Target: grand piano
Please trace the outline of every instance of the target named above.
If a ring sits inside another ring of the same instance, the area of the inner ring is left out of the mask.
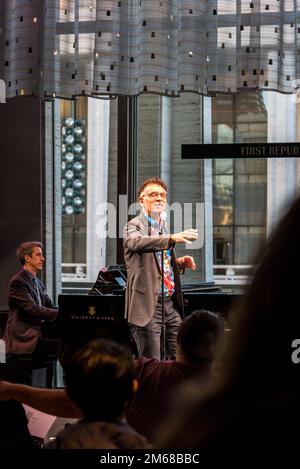
[[[61,294],[58,299],[59,313],[54,326],[59,331],[58,335],[62,343],[64,361],[68,360],[72,354],[78,350],[83,345],[89,341],[96,338],[102,338],[113,339],[126,346],[133,347],[133,343],[131,342],[129,325],[124,318],[124,295],[105,294],[107,295]]]
[[[125,266],[112,266],[101,270],[95,283],[87,293],[66,293],[59,295],[58,301],[59,309],[59,314],[54,326],[56,331],[52,336],[59,336],[62,341],[66,360],[86,342],[95,338],[110,338],[131,348],[135,353],[135,347],[130,335],[129,325],[124,318],[126,275]],[[196,309],[204,308],[218,313],[225,318],[233,301],[240,296],[241,292],[225,292],[212,282],[198,282],[196,283],[183,283],[182,285],[186,316]]]

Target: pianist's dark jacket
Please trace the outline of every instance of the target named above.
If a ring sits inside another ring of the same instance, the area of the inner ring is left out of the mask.
[[[14,275],[10,283],[8,295],[9,312],[8,319],[3,339],[6,345],[6,352],[11,353],[24,354],[33,352],[37,344],[40,334],[41,324],[42,320],[52,320],[56,318],[58,311],[53,305],[50,299],[46,293],[45,287],[41,281],[37,278],[37,286],[39,290],[42,305],[38,305],[38,298],[32,275],[22,268],[18,273]]]

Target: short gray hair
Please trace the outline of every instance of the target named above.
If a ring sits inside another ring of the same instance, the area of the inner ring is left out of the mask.
[[[33,241],[29,242],[25,242],[18,246],[20,247],[17,248],[16,255],[17,257],[23,266],[25,263],[25,255],[29,255],[31,257],[33,252],[33,248],[36,247],[41,247],[39,248],[43,249],[43,244],[40,242],[36,241]]]

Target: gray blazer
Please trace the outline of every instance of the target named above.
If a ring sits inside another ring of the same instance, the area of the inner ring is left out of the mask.
[[[145,216],[141,213],[140,215],[134,218],[127,223],[124,229],[124,255],[127,271],[127,282],[125,304],[125,316],[130,323],[142,327],[149,323],[153,315],[156,306],[161,284],[161,270],[155,252],[165,249],[171,248],[175,245],[170,242],[170,238],[168,234],[162,235],[155,237],[151,236],[150,226]],[[175,291],[173,301],[181,316],[183,316],[183,303],[180,282],[180,276],[175,254],[174,250],[172,250],[172,265],[174,273]]]
[[[22,268],[18,273],[13,276],[10,283],[8,295],[9,313],[5,332],[3,338],[6,345],[6,352],[24,354],[33,352],[37,344],[40,333],[40,329],[42,320],[52,320],[56,318],[58,310],[54,308],[50,299],[46,293],[45,288],[41,281],[37,278],[37,283],[41,299],[42,307],[38,303],[38,296],[31,276]]]

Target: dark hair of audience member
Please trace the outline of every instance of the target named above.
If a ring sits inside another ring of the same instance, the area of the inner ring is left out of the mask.
[[[187,363],[196,364],[200,362],[210,362],[214,360],[216,356],[216,350],[223,331],[224,330],[223,325],[217,314],[203,309],[199,310],[196,310],[183,321],[180,326],[177,337],[177,342],[181,355]]]
[[[79,350],[70,361],[65,370],[65,379],[66,391],[71,399],[82,411],[87,420],[112,421],[117,421],[122,417],[125,405],[132,398],[133,390],[133,383],[134,375],[132,358],[128,350],[120,345],[108,340],[99,339],[88,343]]]
[[[30,434],[28,427],[28,420],[24,409],[21,403],[13,400],[8,400],[6,401],[0,401],[0,412],[1,416],[0,423],[0,450],[36,449],[37,447],[34,440]]]

